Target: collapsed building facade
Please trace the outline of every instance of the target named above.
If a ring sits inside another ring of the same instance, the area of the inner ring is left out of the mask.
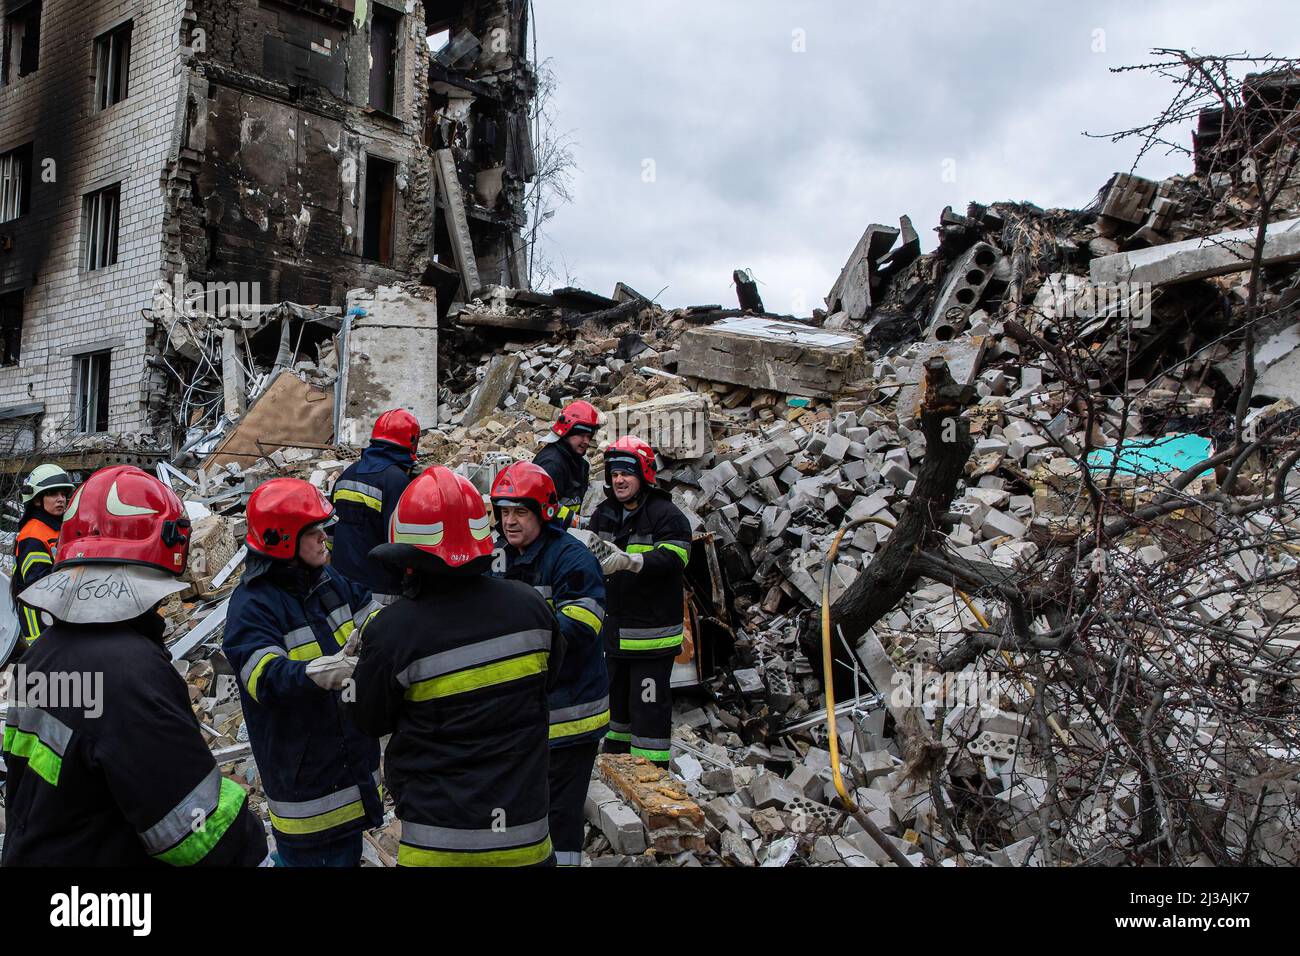
[[[485,491],[502,466],[532,457],[563,403],[585,397],[607,416],[603,442],[633,431],[659,450],[661,479],[690,520],[693,537],[669,776],[602,757],[588,796],[587,856],[594,866],[1292,864],[1300,861],[1300,740],[1294,720],[1300,677],[1300,397],[1295,370],[1300,364],[1300,197],[1294,72],[1247,80],[1246,103],[1269,102],[1278,137],[1219,111],[1201,114],[1190,173],[1157,182],[1118,172],[1081,211],[1006,202],[941,212],[936,250],[924,254],[913,222],[867,226],[826,299],[827,308],[801,318],[766,313],[751,275],[735,273],[739,309],[712,305],[665,311],[621,282],[608,297],[576,289],[530,292],[517,228],[530,141],[520,112],[530,90],[519,4],[463,5],[449,12],[409,5],[405,52],[421,30],[448,29],[449,39],[392,102],[426,103],[424,121],[388,120],[325,91],[331,82],[368,99],[374,74],[335,77],[309,56],[288,73],[316,79],[272,87],[254,76],[286,69],[270,23],[311,23],[321,49],[373,50],[374,6],[265,2],[239,22],[190,9],[223,32],[211,65],[197,51],[171,108],[176,162],[159,152],[167,191],[155,243],[169,256],[147,278],[182,266],[211,282],[254,271],[278,303],[233,326],[213,308],[192,319],[164,301],[137,320],[141,355],[165,358],[158,388],[184,384],[159,473],[183,494],[194,528],[187,592],[163,604],[169,647],[220,764],[266,813],[231,667],[219,650],[226,606],[241,569],[244,503],[264,480],[293,474],[328,492],[364,440],[357,427],[387,403],[423,397],[420,466],[451,465]],[[399,169],[392,186],[407,220],[383,263],[366,255],[370,151]],[[367,862],[392,866],[397,823],[367,835]],[[274,163],[312,137],[333,158]],[[96,334],[69,320],[72,357],[96,346]],[[598,453],[585,510],[603,494]],[[495,30],[506,29],[512,53],[492,52]],[[839,630],[817,634],[824,602]],[[348,253],[316,251],[337,232]],[[112,378],[133,396],[152,387]]]
[[[0,374],[0,455],[19,473],[34,451],[77,471],[116,461],[144,464],[170,457],[193,429],[211,428],[223,413],[239,414],[247,399],[223,392],[257,388],[256,369],[270,365],[283,337],[296,343],[288,364],[338,329],[348,291],[401,282],[425,283],[442,311],[487,283],[527,286],[523,193],[534,172],[529,111],[535,80],[527,58],[529,19],[523,0],[401,2],[390,0],[194,0],[174,5],[109,0],[9,0],[0,7],[4,59],[0,69],[0,296],[4,351]]]

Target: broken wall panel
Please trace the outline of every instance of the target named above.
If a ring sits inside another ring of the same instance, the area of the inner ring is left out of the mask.
[[[338,444],[365,446],[375,420],[385,411],[400,407],[410,411],[425,429],[437,424],[438,375],[437,360],[437,305],[432,290],[427,290],[427,297],[419,298],[394,287],[380,287],[373,292],[355,290],[348,295],[348,311],[352,318],[346,341],[345,382],[346,393],[340,420]]]
[[[715,381],[750,386],[789,395],[831,397],[862,372],[863,351],[861,338],[853,334],[830,332],[794,323],[745,317],[725,320],[708,327],[688,331],[679,342],[679,374]]]

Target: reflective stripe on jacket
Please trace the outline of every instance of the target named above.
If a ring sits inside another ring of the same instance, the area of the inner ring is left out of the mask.
[[[347,705],[362,731],[376,737],[392,733],[385,754],[385,776],[402,823],[398,859],[400,866],[527,866],[553,862],[548,822],[548,725],[547,682],[562,665],[564,642],[549,607],[534,590],[521,583],[472,574],[451,574],[420,579],[416,597],[402,597],[382,609],[366,627],[355,674],[356,701]]]
[[[174,668],[162,641],[164,621],[151,612],[129,622],[89,625],[54,624],[23,656],[25,697],[8,711],[3,736],[4,758],[8,768],[5,836],[1,861],[4,866],[256,866],[266,858],[267,846],[262,823],[250,809],[245,789],[220,773],[191,708],[187,685]],[[68,699],[52,700],[37,687],[75,689]]]
[[[606,651],[609,656],[676,656],[684,639],[683,621],[684,573],[690,556],[691,532],[687,519],[665,491],[647,487],[639,507],[629,512],[615,498],[607,497],[594,512],[589,530],[625,551],[645,555],[641,572],[621,571],[606,577],[607,616],[604,631]]]
[[[360,733],[342,714],[340,692],[321,689],[305,673],[310,660],[339,653],[350,637],[379,607],[366,590],[327,566],[315,575],[253,554],[244,578],[231,597],[222,648],[236,675],[252,749],[262,780],[277,838],[299,845],[317,845],[383,823],[378,772],[379,742]]]
[[[15,593],[19,593],[52,571],[57,551],[57,544],[61,519],[47,516],[30,518],[20,530],[15,544]],[[16,602],[22,636],[29,643],[36,640],[43,630],[41,611],[20,601]]]
[[[410,482],[411,457],[409,451],[379,441],[366,448],[359,459],[341,474],[332,491],[332,498],[339,520],[333,529],[332,565],[338,572],[377,593],[394,594],[400,591],[400,574],[368,556],[371,549],[386,542],[389,521],[401,495]]]
[[[602,737],[609,719],[608,676],[601,639],[604,620],[605,587],[603,575],[593,554],[572,536],[548,524],[533,543],[521,553],[498,538],[495,571],[508,579],[520,581],[534,588],[553,610],[566,643],[564,660],[548,698],[551,746],[566,746]]]

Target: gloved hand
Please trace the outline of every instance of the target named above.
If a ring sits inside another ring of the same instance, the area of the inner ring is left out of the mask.
[[[644,555],[639,553],[633,554],[611,546],[608,554],[601,559],[601,568],[603,573],[607,575],[623,571],[629,571],[636,573],[641,572],[644,561]]]
[[[307,664],[306,671],[308,677],[322,689],[331,690],[341,689],[354,672],[358,658],[339,653],[314,659]]]

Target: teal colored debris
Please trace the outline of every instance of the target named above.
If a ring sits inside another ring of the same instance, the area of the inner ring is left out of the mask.
[[[797,408],[806,408],[811,404],[811,400],[809,398],[797,397],[791,397],[787,399],[787,403],[790,407]]]
[[[1126,440],[1120,450],[1117,472],[1135,474],[1159,474],[1183,471],[1211,456],[1212,443],[1209,438],[1191,434],[1169,434],[1159,438]],[[1115,448],[1103,448],[1092,451],[1088,457],[1088,465],[1092,471],[1109,471],[1115,459]]]

